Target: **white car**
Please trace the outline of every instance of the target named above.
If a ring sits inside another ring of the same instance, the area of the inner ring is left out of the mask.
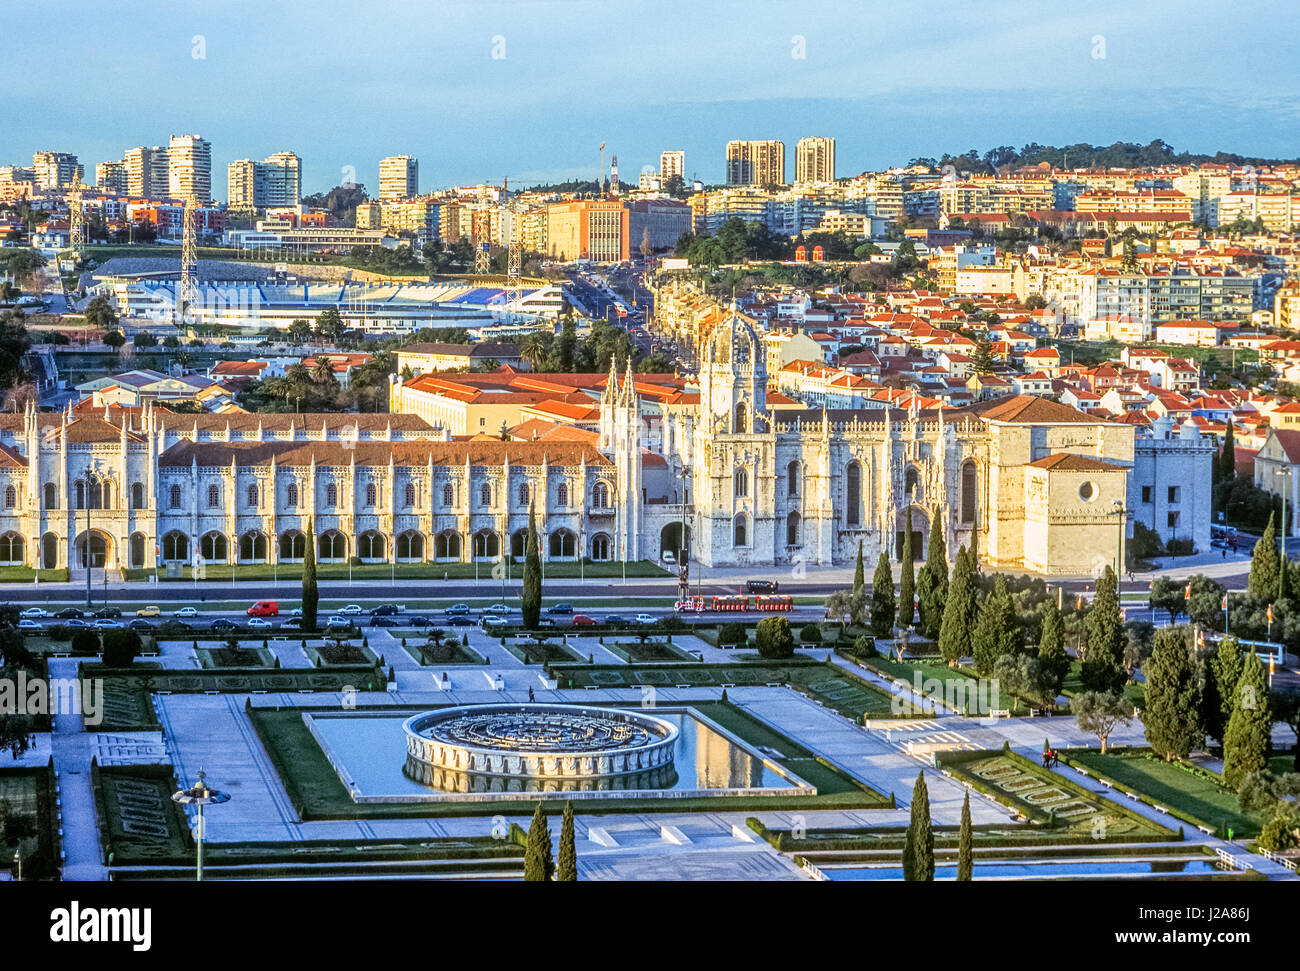
[[[272,622],[262,617],[253,617],[248,619],[247,624],[248,628],[270,628],[273,626]]]
[[[43,608],[37,607],[30,607],[25,609],[21,612],[20,617],[26,619],[38,619],[52,617],[51,613]]]
[[[500,602],[490,605],[482,610],[484,614],[500,616],[510,614],[511,608],[506,604]]]
[[[198,616],[198,610],[190,605],[179,609],[174,612],[174,616],[181,618],[193,618]]]
[[[360,605],[354,604],[348,604],[336,612],[339,614],[345,616],[354,616],[361,615],[365,613],[364,609]]]
[[[652,615],[644,613],[638,613],[634,619],[634,623],[645,625],[652,625],[657,623],[658,619]]]
[[[506,622],[504,618],[500,616],[491,614],[487,614],[482,617],[480,621],[482,627],[487,628],[504,626]]]
[[[23,619],[19,621],[18,629],[22,631],[39,631],[43,629],[35,620],[30,619]]]
[[[346,617],[338,615],[331,615],[326,622],[326,627],[335,629],[346,628],[352,627],[352,621]]]
[[[105,618],[94,620],[94,628],[99,630],[118,629],[123,625],[118,621]]]

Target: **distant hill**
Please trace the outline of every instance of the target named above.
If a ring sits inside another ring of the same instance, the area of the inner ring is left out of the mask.
[[[1297,159],[1268,159],[1220,151],[1213,154],[1178,152],[1160,138],[1145,145],[1127,142],[1116,142],[1106,147],[1081,143],[1059,147],[1030,143],[1017,150],[1010,146],[999,146],[981,154],[974,148],[961,155],[946,154],[939,158],[918,158],[911,160],[911,165],[927,165],[936,169],[951,164],[959,171],[990,174],[1003,170],[1046,163],[1057,168],[1148,168],[1166,165],[1213,163],[1229,165],[1257,165],[1294,164]]]

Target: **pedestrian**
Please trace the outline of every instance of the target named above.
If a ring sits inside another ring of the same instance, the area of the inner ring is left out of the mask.
[[[1226,543],[1222,548],[1222,559],[1226,561],[1227,552],[1227,548]]]
[[[530,686],[528,692],[528,698],[529,702],[535,702],[535,695],[533,687]]]

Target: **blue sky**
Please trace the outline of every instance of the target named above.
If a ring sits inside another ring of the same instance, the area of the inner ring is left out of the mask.
[[[289,149],[302,156],[308,193],[338,184],[347,166],[374,192],[379,158],[393,153],[418,155],[422,190],[506,176],[519,183],[597,175],[602,140],[627,181],[668,147],[687,151],[687,171],[709,183],[722,180],[724,144],[730,138],[781,138],[787,142],[787,177],[793,176],[793,144],[801,135],[835,135],[839,175],[974,147],[1163,139],[1180,149],[1300,157],[1300,15],[1277,3],[1146,0],[1065,5],[1044,0],[870,4],[819,0],[730,2],[539,0],[379,3],[372,0],[61,0],[30,0],[5,14],[6,34],[19,40],[6,53],[0,164],[28,163],[35,149],[74,151],[88,168],[135,145],[165,144],[170,133],[199,132],[213,143],[214,193],[224,199],[226,163]]]

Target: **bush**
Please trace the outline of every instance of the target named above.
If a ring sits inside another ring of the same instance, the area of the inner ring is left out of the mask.
[[[52,625],[46,629],[46,634],[52,640],[60,641],[71,638],[71,629],[62,623]]]
[[[769,659],[782,659],[792,657],[796,646],[793,632],[787,618],[780,616],[767,618],[759,622],[756,628],[756,640],[759,656]]]
[[[106,630],[103,639],[103,663],[109,667],[129,667],[141,650],[142,644],[139,632],[127,629]]]
[[[71,653],[76,654],[97,654],[100,650],[100,639],[97,631],[85,629],[78,629],[73,635],[71,641]]]
[[[1190,538],[1172,538],[1165,545],[1168,556],[1185,556],[1192,555],[1195,551],[1194,541]]]
[[[669,615],[660,619],[658,626],[661,629],[667,631],[682,631],[688,629],[687,623],[681,618],[675,615]]]
[[[800,642],[807,644],[819,644],[823,642],[822,633],[820,627],[815,623],[809,623],[802,628],[800,632]]]
[[[745,645],[747,641],[747,633],[744,624],[734,623],[721,624],[718,630],[718,646],[733,645]]]
[[[864,634],[857,637],[853,643],[853,654],[859,657],[874,657],[878,654],[873,637]]]

